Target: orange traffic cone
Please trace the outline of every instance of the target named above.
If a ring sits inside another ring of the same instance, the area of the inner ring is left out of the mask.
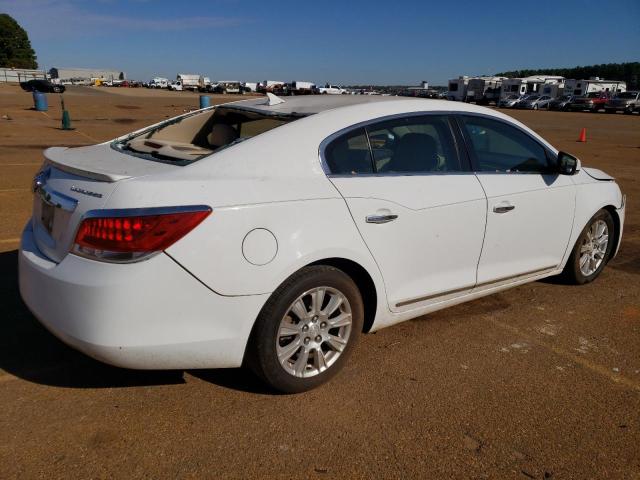
[[[586,143],[586,128],[582,128],[579,137],[577,141],[579,142]]]

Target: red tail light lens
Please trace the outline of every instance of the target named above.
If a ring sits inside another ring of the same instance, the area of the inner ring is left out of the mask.
[[[107,261],[121,262],[136,261],[155,253],[164,250],[184,236],[204,220],[211,212],[210,207],[185,207],[178,209],[151,209],[130,211],[120,210],[114,215],[104,216],[92,216],[83,220],[76,235],[73,249],[74,253],[96,259]]]

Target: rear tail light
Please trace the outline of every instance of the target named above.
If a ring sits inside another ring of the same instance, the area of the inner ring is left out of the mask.
[[[211,213],[211,208],[203,206],[182,207],[95,211],[83,219],[77,232],[72,252],[76,254],[97,260],[121,263],[139,261],[164,250],[191,231]]]

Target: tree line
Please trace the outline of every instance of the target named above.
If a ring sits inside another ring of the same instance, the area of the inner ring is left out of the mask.
[[[34,51],[31,46],[27,33],[12,17],[7,14],[0,14],[0,67],[16,68],[33,69],[37,68],[36,56]]]
[[[578,66],[571,68],[550,68],[517,70],[497,73],[496,76],[520,78],[535,75],[551,75],[562,76],[566,78],[579,79],[588,79],[592,77],[597,77],[614,80],[621,80],[626,82],[628,90],[636,90],[640,89],[640,62],[629,62],[625,63],[617,63],[601,64],[586,66]]]

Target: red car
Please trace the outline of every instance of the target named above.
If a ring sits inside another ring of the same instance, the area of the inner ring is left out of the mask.
[[[611,98],[611,94],[608,92],[590,92],[586,96],[576,97],[568,106],[569,111],[579,111],[587,110],[593,112],[597,112],[605,107]]]

